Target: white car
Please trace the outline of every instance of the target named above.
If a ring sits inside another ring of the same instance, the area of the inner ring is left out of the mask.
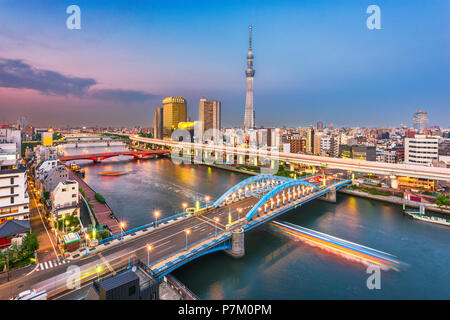
[[[30,289],[30,290],[23,291],[13,298],[10,300],[47,300],[47,292],[44,290],[40,292],[38,292],[34,289]]]

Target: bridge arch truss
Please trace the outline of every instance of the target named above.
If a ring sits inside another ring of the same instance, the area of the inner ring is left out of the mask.
[[[247,213],[246,218],[249,222],[253,218],[255,214],[258,214],[262,211],[262,207],[266,211],[270,203],[270,208],[272,209],[277,206],[306,195],[310,193],[314,190],[318,191],[319,187],[309,182],[301,180],[297,180],[289,179],[290,181],[280,184],[271,190],[266,194],[253,206],[251,210]]]
[[[250,177],[240,182],[228,190],[219,198],[213,204],[216,208],[226,203],[230,200],[232,201],[236,198],[246,197],[257,192],[264,194],[275,188],[280,185],[294,180],[289,178],[271,175],[269,174],[262,174]]]

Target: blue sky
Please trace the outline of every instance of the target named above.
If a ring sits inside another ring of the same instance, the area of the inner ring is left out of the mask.
[[[160,107],[162,98],[173,95],[188,99],[188,113],[193,119],[197,119],[198,101],[202,96],[222,101],[223,126],[241,126],[243,121],[245,98],[245,74],[249,24],[254,26],[253,41],[255,74],[254,95],[257,126],[306,126],[319,120],[339,126],[370,126],[411,125],[412,113],[419,109],[428,111],[431,125],[450,126],[450,2],[445,0],[413,1],[392,0],[388,1],[173,1],[50,1],[0,0],[0,122],[12,121],[22,114],[38,125],[98,125],[152,126],[155,107]],[[81,30],[67,30],[66,25],[66,7],[76,3],[81,9]],[[367,6],[377,4],[381,10],[381,30],[370,30],[366,28]]]

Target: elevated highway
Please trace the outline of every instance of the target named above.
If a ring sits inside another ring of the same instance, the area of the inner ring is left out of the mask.
[[[402,176],[426,179],[437,180],[450,181],[450,168],[444,168],[420,166],[401,164],[395,164],[379,162],[359,160],[324,157],[302,154],[286,153],[261,149],[241,148],[224,145],[204,144],[147,138],[144,138],[137,135],[127,135],[131,140],[139,142],[172,148],[187,149],[194,151],[199,154],[209,154],[214,151],[223,155],[224,163],[229,164],[235,163],[234,156],[241,156],[257,157],[264,159],[287,162],[291,163],[338,169],[351,171],[393,176]],[[232,158],[227,156],[232,154]]]

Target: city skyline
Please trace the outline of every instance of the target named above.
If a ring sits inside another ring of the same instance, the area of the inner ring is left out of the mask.
[[[429,125],[448,126],[449,78],[448,47],[443,30],[448,30],[449,4],[439,2],[433,7],[414,1],[406,9],[398,3],[381,4],[382,30],[368,30],[365,25],[367,3],[334,4],[329,1],[291,5],[284,2],[272,5],[254,3],[242,4],[184,4],[176,2],[170,5],[151,2],[129,5],[114,1],[110,8],[83,1],[77,2],[82,12],[82,30],[68,30],[65,26],[67,1],[60,4],[26,3],[30,10],[23,11],[23,2],[1,1],[0,8],[2,51],[0,64],[0,122],[11,122],[26,114],[28,121],[38,126],[92,125],[119,126],[152,126],[155,110],[166,96],[184,96],[188,102],[188,114],[193,120],[198,118],[196,105],[203,95],[222,102],[224,127],[242,126],[242,108],[245,103],[245,84],[242,74],[244,52],[248,44],[246,30],[251,23],[255,29],[258,75],[255,85],[255,104],[258,110],[258,127],[305,126],[321,121],[338,126],[412,126],[411,114],[421,109],[429,112]],[[181,14],[193,25],[185,29],[176,17]],[[222,24],[212,25],[203,21],[206,16],[218,18]],[[171,26],[162,23],[165,17],[175,18]],[[183,50],[168,50],[175,44]],[[272,24],[263,23],[270,14]],[[93,20],[104,20],[104,26]]]

